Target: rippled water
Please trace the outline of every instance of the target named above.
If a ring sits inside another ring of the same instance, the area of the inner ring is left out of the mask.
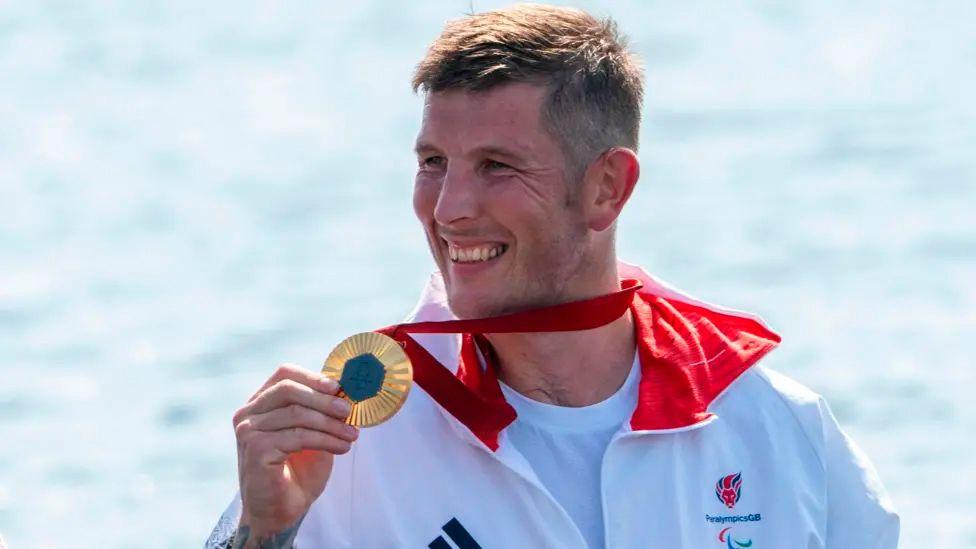
[[[410,71],[444,21],[470,9],[467,2],[434,2],[394,8],[392,3],[326,3],[66,2],[0,2],[0,530],[11,547],[183,547],[200,545],[236,487],[236,466],[230,415],[282,360],[315,366],[342,336],[399,320],[410,308],[431,266],[409,199],[420,101],[409,92]],[[941,3],[895,2],[633,2],[612,6],[584,3],[598,13],[616,15],[648,66],[648,97],[641,152],[643,179],[620,225],[620,255],[704,299],[760,313],[784,335],[785,343],[767,362],[827,396],[841,421],[872,457],[903,516],[903,547],[976,547],[976,442],[976,411],[968,406],[976,380],[969,347],[976,338],[976,31],[971,1]]]

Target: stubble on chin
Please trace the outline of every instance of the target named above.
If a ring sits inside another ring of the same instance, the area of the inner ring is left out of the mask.
[[[518,292],[500,296],[481,295],[477,296],[458,296],[451,290],[450,281],[446,281],[447,299],[449,307],[456,317],[460,319],[471,319],[497,317],[555,305],[562,302],[552,288],[546,292]]]

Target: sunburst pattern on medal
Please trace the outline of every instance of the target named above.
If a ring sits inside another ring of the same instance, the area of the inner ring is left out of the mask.
[[[353,359],[359,360],[353,364],[362,364],[364,357],[368,364],[374,359],[382,365],[383,371],[382,380],[373,394],[359,400],[350,397],[345,388],[340,390],[338,395],[349,401],[352,407],[346,423],[361,427],[374,426],[392,417],[401,407],[406,399],[412,384],[412,365],[398,342],[390,337],[374,332],[367,332],[354,335],[344,340],[336,346],[325,361],[322,372],[341,383],[348,362]]]

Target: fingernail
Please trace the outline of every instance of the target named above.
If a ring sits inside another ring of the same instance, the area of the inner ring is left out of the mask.
[[[351,406],[349,402],[343,399],[339,398],[334,400],[332,404],[334,410],[338,413],[343,415],[347,415],[351,410]]]
[[[354,438],[358,437],[358,434],[359,430],[355,427],[351,425],[345,425],[345,430],[350,437]]]
[[[334,392],[338,387],[338,383],[334,380],[326,376],[323,376],[323,383],[326,390],[330,392]]]

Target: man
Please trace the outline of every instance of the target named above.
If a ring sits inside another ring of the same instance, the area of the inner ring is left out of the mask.
[[[755,364],[780,341],[757,317],[712,306],[680,293],[615,257],[615,223],[639,179],[638,140],[643,74],[610,20],[602,22],[579,10],[539,6],[520,6],[450,22],[417,68],[413,85],[425,94],[422,126],[416,142],[418,166],[413,204],[438,267],[409,321],[492,318],[480,333],[405,335],[397,326],[386,330],[414,357],[417,386],[400,412],[385,424],[361,432],[342,423],[349,411],[333,379],[284,364],[235,415],[240,491],[208,542],[208,547],[658,547],[895,548],[900,524],[870,463],[841,431],[823,401],[804,387]]]

